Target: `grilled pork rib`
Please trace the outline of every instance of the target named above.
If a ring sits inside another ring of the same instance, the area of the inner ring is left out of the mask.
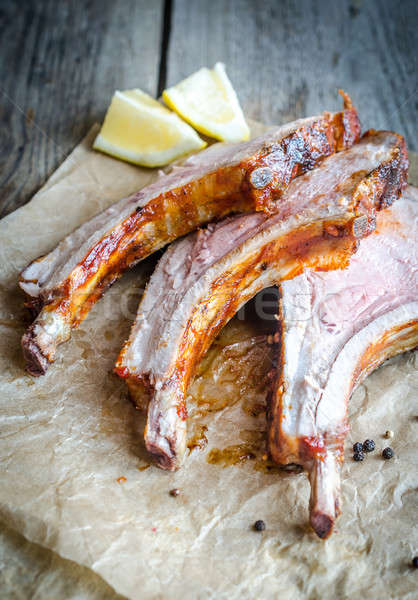
[[[77,326],[108,287],[128,268],[173,240],[190,232],[199,226],[232,213],[259,211],[270,213],[277,211],[278,201],[292,179],[319,164],[326,156],[350,146],[359,139],[360,127],[357,114],[348,97],[343,92],[345,111],[301,120],[282,126],[250,142],[229,145],[217,144],[186,161],[183,167],[177,167],[170,173],[131,197],[122,200],[80,227],[61,242],[53,251],[31,263],[21,274],[20,286],[29,297],[28,305],[38,316],[21,340],[29,373],[42,376],[54,359],[58,345],[68,339],[72,328]]]
[[[272,459],[282,464],[295,463],[305,465],[311,482],[310,522],[320,538],[327,538],[341,509],[340,488],[340,468],[343,460],[344,440],[348,430],[347,405],[351,393],[362,380],[388,357],[415,347],[418,343],[418,189],[409,187],[394,206],[378,215],[376,232],[363,241],[346,270],[326,273],[308,272],[281,285],[279,335],[272,393],[268,402],[269,448]]]
[[[139,385],[146,384],[151,395],[145,439],[148,450],[155,455],[160,466],[173,471],[180,465],[185,448],[187,415],[185,396],[189,382],[199,361],[218,332],[244,303],[265,287],[300,274],[305,267],[323,270],[345,267],[357,247],[359,239],[374,229],[376,210],[391,204],[405,186],[408,162],[403,138],[390,132],[371,132],[352,148],[329,157],[317,168],[294,180],[282,196],[278,212],[273,216],[257,213],[230,218],[178,241],[166,251],[150,280],[129,339],[117,361],[116,372],[126,379],[134,398]]]

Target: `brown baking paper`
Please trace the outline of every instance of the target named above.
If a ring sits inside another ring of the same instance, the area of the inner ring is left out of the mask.
[[[309,489],[306,474],[282,471],[263,461],[265,420],[263,409],[270,361],[265,326],[252,320],[250,308],[245,319],[233,319],[209,351],[190,390],[190,421],[191,451],[179,473],[166,473],[152,466],[143,444],[144,417],[130,405],[124,384],[111,373],[117,353],[128,334],[142,290],[156,260],[151,258],[121,279],[96,306],[68,343],[61,347],[58,358],[45,377],[36,380],[25,374],[20,345],[26,317],[17,283],[19,271],[31,260],[52,248],[66,233],[111,203],[150,182],[157,173],[120,162],[90,150],[96,129],[80,144],[29,203],[0,222],[0,310],[1,380],[0,450],[1,462],[0,519],[25,537],[97,572],[119,593],[133,599],[343,598],[360,594],[368,598],[416,598],[416,575],[408,564],[418,549],[416,522],[418,472],[416,466],[417,395],[416,357],[411,353],[393,359],[369,377],[350,400],[351,429],[342,476],[343,514],[331,539],[320,542],[307,527]],[[359,465],[351,461],[350,450],[353,441],[375,438],[378,450]],[[390,443],[397,457],[385,462],[378,451]],[[256,519],[264,519],[267,530],[257,534],[251,527]],[[391,442],[381,437],[388,428],[395,432]],[[168,495],[173,487],[182,491],[178,498]]]

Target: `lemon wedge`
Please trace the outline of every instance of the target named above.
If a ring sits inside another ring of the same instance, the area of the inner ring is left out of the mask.
[[[200,150],[207,145],[192,128],[179,118],[176,114],[169,110],[150,96],[138,89],[123,91],[116,91],[106,115],[103,125],[93,144],[93,148],[134,164],[150,167],[164,166],[174,160],[193,151]]]
[[[203,68],[176,85],[167,89],[163,93],[163,101],[200,132],[216,139],[231,142],[248,140],[250,132],[235,92],[225,70],[225,66],[221,63],[217,63],[212,70]]]

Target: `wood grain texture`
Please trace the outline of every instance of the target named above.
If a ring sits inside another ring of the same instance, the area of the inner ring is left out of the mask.
[[[91,1],[29,0],[0,2],[0,217],[27,201],[85,134],[94,122],[101,121],[115,89],[139,87],[155,96],[157,89],[160,54],[163,0],[123,0],[119,3],[112,0]]]
[[[337,88],[341,87],[351,94],[359,111],[364,128],[383,128],[396,130],[406,136],[410,148],[417,150],[418,34],[418,3],[413,0],[394,2],[390,0],[343,0],[287,1],[217,0],[188,2],[184,0],[174,0],[167,67],[167,84],[172,85],[202,66],[212,66],[217,60],[226,63],[228,73],[237,91],[245,112],[252,118],[275,124],[339,107]]]

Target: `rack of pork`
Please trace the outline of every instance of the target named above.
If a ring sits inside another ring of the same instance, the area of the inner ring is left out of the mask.
[[[416,251],[417,190],[407,186],[408,158],[403,136],[387,131],[369,131],[361,137],[358,116],[348,96],[342,93],[345,107],[341,113],[329,113],[285,125],[245,144],[217,144],[193,157],[136,194],[115,204],[69,235],[53,251],[30,264],[22,273],[20,284],[36,317],[21,341],[29,373],[42,376],[56,357],[57,346],[69,338],[71,329],[79,324],[106,289],[129,267],[171,241],[149,281],[129,337],[118,358],[115,371],[127,381],[134,402],[145,385],[149,398],[145,442],[160,467],[173,471],[181,465],[185,452],[187,432],[186,391],[199,363],[216,335],[245,302],[267,286],[280,285],[274,370],[268,401],[268,451],[277,463],[300,463],[308,470],[311,484],[310,521],[318,537],[328,537],[341,507],[339,480],[347,422],[347,402],[356,385],[385,359],[417,345],[417,260]]]

